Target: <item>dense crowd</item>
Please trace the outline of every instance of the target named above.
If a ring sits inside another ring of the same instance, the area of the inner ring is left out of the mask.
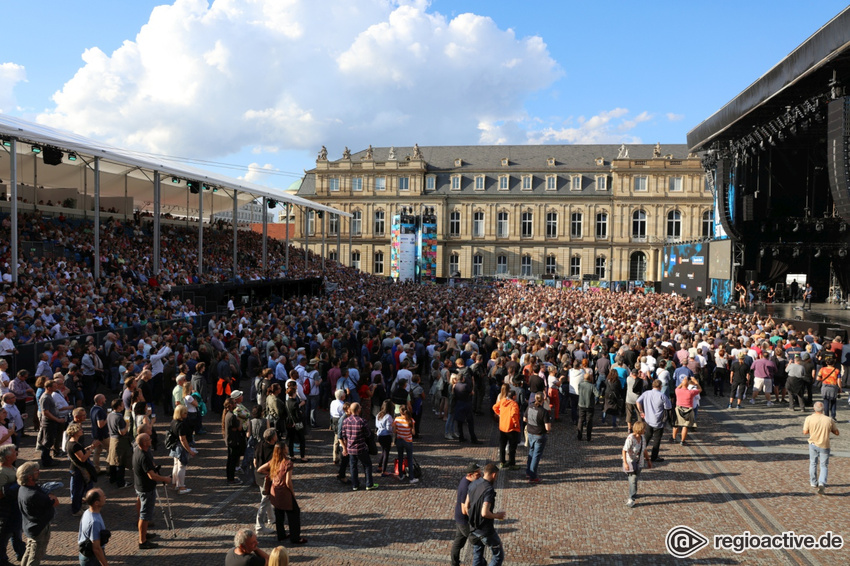
[[[635,503],[640,468],[658,461],[661,436],[672,426],[674,440],[691,443],[701,395],[733,393],[728,407],[754,404],[764,392],[767,406],[806,408],[815,390],[827,402],[826,413],[835,416],[835,393],[845,386],[842,362],[848,352],[840,337],[825,344],[815,335],[760,315],[698,308],[685,298],[668,295],[568,289],[510,283],[453,286],[398,284],[329,262],[324,275],[334,291],[235,308],[200,325],[190,313],[192,304],[166,299],[168,287],[194,281],[195,233],[174,227],[163,229],[163,271],[154,283],[149,259],[132,251],[150,249],[150,228],[111,220],[104,225],[103,282],[94,282],[90,270],[91,233],[60,220],[27,216],[22,229],[30,238],[56,242],[73,252],[73,258],[37,258],[23,265],[19,285],[6,284],[2,297],[8,312],[0,355],[13,356],[16,339],[47,335],[53,340],[35,368],[20,368],[15,376],[0,375],[9,425],[0,427],[0,445],[21,442],[28,396],[37,398],[40,461],[35,468],[53,466],[57,457],[71,460],[71,511],[97,507],[98,495],[90,490],[92,474],[107,473],[113,486],[124,487],[128,467],[139,499],[139,549],[155,547],[147,532],[158,484],[167,483],[179,496],[191,493],[191,458],[197,454],[195,437],[220,426],[227,463],[221,480],[233,486],[256,481],[260,493],[254,533],[239,534],[232,564],[252,563],[257,533],[276,533],[277,539],[303,545],[295,463],[307,461],[306,440],[325,408],[330,418],[337,480],[354,489],[377,490],[386,477],[417,484],[422,472],[414,450],[426,409],[445,422],[445,443],[479,442],[474,429],[495,420],[499,426],[500,466],[467,470],[467,495],[459,491],[453,559],[470,535],[477,555],[487,545],[496,557],[499,538],[492,529],[493,504],[487,504],[483,523],[468,514],[496,496],[476,480],[492,483],[499,470],[523,468],[531,485],[544,481],[540,468],[549,431],[572,424],[578,439],[591,443],[594,427],[625,421],[628,436],[622,462],[630,479],[629,506]],[[230,238],[206,238],[211,278],[229,277]],[[243,279],[259,278],[256,235],[240,233]],[[36,556],[48,544],[21,504],[29,552]],[[110,333],[102,345],[73,340],[76,333],[133,326],[134,334]],[[171,476],[161,475],[152,458],[157,450],[173,459]],[[302,253],[292,250],[290,275],[307,275]],[[270,264],[281,269],[283,246],[269,244]],[[517,466],[517,446],[527,447],[526,465]],[[173,417],[169,425],[155,423],[154,413]],[[35,489],[45,510],[55,502]],[[13,543],[20,544],[22,531],[9,528]],[[89,542],[96,519],[85,520]],[[101,548],[90,564],[106,563]],[[157,321],[184,319],[171,326]]]

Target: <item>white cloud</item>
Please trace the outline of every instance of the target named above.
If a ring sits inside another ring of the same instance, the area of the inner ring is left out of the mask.
[[[666,113],[666,116],[668,120],[673,122],[677,121],[681,121],[684,117],[684,114]]]
[[[603,111],[589,118],[581,117],[568,119],[559,127],[552,125],[545,127],[540,127],[527,133],[527,143],[594,144],[627,143],[641,143],[641,139],[630,132],[640,123],[651,119],[652,115],[645,111],[632,118],[628,118],[629,111],[624,108],[616,108],[611,110]]]
[[[261,166],[259,163],[253,162],[248,167],[248,171],[243,175],[239,176],[239,179],[254,183],[263,184],[266,179],[268,179],[270,173],[276,171],[275,167],[269,163]]]
[[[0,112],[8,112],[16,106],[16,100],[14,94],[14,89],[18,82],[26,82],[26,72],[24,66],[9,62],[4,63],[0,63]]]
[[[512,30],[500,29],[490,18],[464,13],[451,19],[429,10],[427,2],[396,0],[331,0],[318,4],[309,0],[176,0],[173,5],[158,6],[136,36],[108,55],[95,46],[83,53],[83,66],[54,96],[55,107],[38,116],[38,121],[133,148],[175,155],[223,156],[247,148],[268,150],[317,149],[324,143],[337,155],[345,144],[355,150],[369,145],[452,143],[471,143],[489,136],[493,123],[506,130],[525,119],[523,107],[529,95],[549,86],[562,73],[540,37],[517,38]]]

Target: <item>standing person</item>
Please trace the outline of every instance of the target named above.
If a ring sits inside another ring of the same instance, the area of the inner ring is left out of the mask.
[[[255,520],[255,529],[257,533],[268,534],[276,531],[271,527],[275,524],[275,517],[270,499],[270,492],[266,488],[266,484],[267,476],[258,471],[265,464],[271,461],[278,438],[276,431],[272,428],[267,428],[263,433],[263,440],[257,445],[254,456],[255,482],[259,486],[261,493],[261,500],[257,512]]]
[[[269,559],[269,555],[259,548],[256,534],[249,529],[240,529],[234,537],[234,547],[229,550],[225,557],[225,566],[267,566]]]
[[[107,429],[110,439],[107,459],[110,475],[110,482],[120,488],[125,487],[125,469],[131,465],[132,459],[132,447],[129,422],[123,417],[124,405],[123,400],[119,398],[113,400],[111,405],[112,411],[107,417]]]
[[[622,411],[622,407],[624,403],[623,390],[618,374],[615,370],[610,370],[605,381],[605,388],[602,421],[604,425],[608,415],[611,415],[611,423],[613,428],[617,428],[617,421]]]
[[[398,470],[398,474],[399,480],[404,480],[406,474],[408,482],[412,484],[418,483],[419,479],[413,476],[412,471],[414,465],[413,454],[413,433],[415,425],[413,419],[407,406],[403,404],[399,409],[399,414],[394,420],[392,424],[392,431],[396,439]],[[407,455],[406,464],[404,458],[405,451]]]
[[[206,365],[204,362],[198,362],[195,367],[195,372],[192,376],[191,380],[192,390],[200,395],[200,400],[204,402],[205,406],[208,406],[210,402],[209,393],[209,386],[205,375]],[[206,434],[206,431],[203,426],[202,419],[203,415],[198,412],[197,423],[197,434]]]
[[[377,483],[373,483],[372,466],[366,440],[368,435],[372,434],[366,422],[360,415],[361,409],[357,402],[350,405],[350,415],[341,424],[340,438],[342,442],[342,454],[349,457],[351,480],[354,491],[358,491],[360,487],[358,475],[358,462],[363,466],[366,479],[366,490],[373,490],[379,487]]]
[[[9,564],[6,551],[10,538],[12,543],[12,548],[19,561],[26,549],[25,545],[22,539],[22,522],[21,511],[18,504],[18,486],[14,464],[19,454],[15,445],[5,445],[0,448],[0,495],[0,564]]]
[[[494,519],[502,520],[506,519],[506,511],[494,512],[495,506],[496,492],[494,487],[499,471],[495,464],[488,463],[484,468],[482,477],[474,481],[469,487],[466,501],[466,505],[473,548],[473,565],[484,565],[484,557],[485,547],[490,549],[492,556],[488,566],[500,566],[504,560],[504,553],[500,538],[494,527]],[[539,391],[537,395],[544,396]]]
[[[535,394],[534,403],[527,408],[524,420],[527,424],[526,429],[528,444],[528,452],[526,474],[529,478],[529,482],[533,484],[540,483],[538,472],[540,460],[546,444],[547,435],[551,430],[551,425],[549,414],[544,405],[544,395],[539,392]]]
[[[271,460],[258,469],[259,473],[268,475],[271,480],[270,498],[274,511],[277,533],[277,539],[280,543],[286,539],[285,521],[288,521],[290,530],[289,539],[294,544],[304,544],[308,542],[306,538],[301,537],[301,521],[300,510],[294,492],[292,478],[293,463],[290,458],[285,444],[279,443],[275,445]]]
[[[814,292],[811,284],[807,282],[804,290],[802,295],[803,303],[803,310],[811,310],[811,303],[813,296]]]
[[[467,442],[464,436],[464,424],[467,424],[471,443],[476,444],[483,443],[477,439],[474,428],[474,421],[472,408],[473,394],[473,386],[470,375],[467,369],[463,368],[463,359],[459,356],[456,362],[459,368],[457,382],[454,386],[454,399],[455,403],[454,418],[459,436],[459,443]]]
[[[41,453],[41,463],[43,467],[51,467],[54,463],[53,459],[50,455],[50,450],[53,449],[54,453],[58,452],[57,446],[57,442],[61,442],[61,427],[65,425],[65,420],[59,416],[52,393],[54,392],[54,380],[47,380],[44,384],[44,392],[39,401],[39,409],[41,417],[37,444]]]
[[[54,495],[43,490],[37,483],[40,471],[37,462],[26,462],[17,469],[16,475],[19,486],[18,495],[18,503],[23,521],[23,530],[27,537],[26,549],[21,561],[21,566],[38,566],[45,555],[50,538],[50,522],[54,516],[58,500]]]
[[[516,462],[516,452],[521,430],[519,405],[516,401],[516,393],[507,384],[503,384],[501,393],[497,402],[492,406],[492,410],[499,419],[500,442],[499,447],[500,462],[499,467],[513,470],[518,469]],[[508,447],[508,458],[506,461],[506,447]]]
[[[824,495],[827,482],[830,448],[830,432],[838,437],[839,433],[835,420],[824,414],[824,402],[816,402],[813,407],[814,412],[805,419],[803,427],[803,434],[809,434],[809,448],[810,464],[809,468],[810,484],[812,488],[817,488],[819,494]],[[818,463],[821,470],[818,478]]]
[[[66,430],[68,440],[65,448],[71,464],[70,469],[71,513],[75,516],[80,515],[84,494],[93,487],[94,469],[89,459],[93,450],[93,446],[84,447],[82,442],[83,432],[82,426],[77,423],[71,423]]]
[[[338,435],[340,421],[344,418],[345,414],[344,409],[344,403],[345,395],[344,391],[338,389],[334,391],[335,400],[330,403],[329,413],[331,421],[331,428],[334,434],[333,447],[332,452],[334,465],[338,465],[341,457],[341,448],[342,444]]]
[[[456,534],[451,549],[451,566],[460,566],[460,554],[470,535],[470,530],[468,512],[466,505],[466,501],[470,485],[475,481],[481,477],[481,468],[475,463],[471,463],[466,469],[465,476],[461,479],[457,489],[456,503],[455,507],[454,516],[456,528]]]
[[[676,397],[676,420],[673,427],[672,436],[673,442],[675,442],[679,428],[682,428],[681,445],[685,446],[688,430],[695,426],[694,399],[703,391],[696,377],[691,377],[682,381],[675,391]],[[694,389],[689,389],[690,384],[696,387]]]
[[[593,383],[593,374],[588,370],[585,374],[584,379],[579,385],[579,395],[578,399],[579,417],[577,431],[577,439],[581,442],[584,429],[586,424],[587,430],[586,442],[591,442],[591,438],[593,426],[593,420],[595,411],[596,399],[599,395],[598,391]]]
[[[774,381],[777,371],[776,365],[770,358],[770,351],[766,349],[762,350],[760,358],[754,361],[751,368],[754,377],[753,381],[752,396],[750,400],[750,404],[754,404],[759,392],[763,391],[766,399],[766,406],[772,406],[771,397],[771,393],[774,387]]]
[[[652,468],[651,460],[646,460],[646,440],[643,435],[645,430],[646,424],[640,421],[633,426],[632,431],[627,438],[622,451],[623,463],[623,469],[626,473],[628,477],[629,487],[629,496],[626,502],[626,506],[633,507],[638,490],[638,483],[640,472],[644,465],[648,468]]]
[[[102,394],[97,394],[94,398],[94,404],[90,412],[92,435],[92,441],[94,448],[92,456],[94,467],[98,475],[101,473],[100,462],[101,455],[105,450],[108,455],[109,441],[109,435],[107,427],[108,412],[103,408],[106,402],[106,397]]]
[[[673,409],[669,398],[661,390],[662,382],[657,379],[652,382],[652,389],[641,394],[637,401],[637,407],[641,418],[646,424],[649,431],[646,438],[646,445],[652,445],[650,461],[655,462],[662,462],[663,458],[658,455],[668,412]]]
[[[832,419],[836,419],[836,415],[837,399],[842,391],[840,369],[835,357],[832,354],[825,357],[825,364],[819,371],[817,375],[817,380],[821,385],[822,403],[824,407],[824,414]]]
[[[730,379],[731,389],[729,403],[726,409],[731,409],[736,398],[737,400],[737,408],[741,409],[743,399],[746,397],[746,393],[750,376],[750,367],[746,360],[746,353],[743,349],[737,352],[737,359],[731,364]]]
[[[300,462],[307,462],[306,453],[306,440],[303,411],[306,402],[298,396],[297,391],[298,386],[296,382],[290,381],[286,391],[286,399],[285,403],[286,411],[286,424],[287,438],[290,454],[294,454],[294,447],[296,442],[299,444]]]
[[[389,456],[392,444],[394,406],[391,400],[385,399],[376,418],[376,431],[378,442],[382,451],[378,466],[378,472],[383,476],[389,476],[388,468],[389,464]]]
[[[233,412],[235,405],[234,401],[229,397],[225,399],[223,406],[222,425],[222,434],[227,448],[226,475],[227,484],[231,486],[237,486],[243,483],[241,479],[236,477],[236,469],[244,454],[247,440],[245,432],[243,430],[241,421],[237,415]]]
[[[172,484],[172,476],[163,476],[158,473],[151,451],[151,438],[146,432],[136,436],[136,448],[133,454],[134,487],[140,503],[138,525],[139,538],[138,543],[138,549],[148,549],[157,548],[159,545],[149,540],[147,534],[149,522],[153,520],[156,498],[156,485],[160,482],[167,484]]]
[[[101,514],[101,510],[107,501],[104,493],[101,489],[96,488],[87,490],[84,500],[88,508],[83,514],[80,524],[78,534],[79,558],[80,566],[109,566],[105,554],[104,547],[109,537],[109,531],[106,530],[104,521]]]
[[[166,439],[166,446],[173,461],[172,475],[175,479],[175,488],[180,495],[190,494],[191,490],[186,485],[186,470],[189,459],[197,455],[197,450],[192,446],[193,440],[193,428],[187,417],[188,413],[187,407],[183,405],[176,405],[173,412],[173,419],[169,426],[168,434],[172,440],[169,447],[168,435]]]
[[[790,400],[788,410],[796,411],[795,403],[801,411],[805,411],[805,405],[804,394],[805,386],[804,379],[805,369],[801,362],[799,353],[791,356],[791,362],[788,366],[787,371],[788,377],[786,383],[786,387],[790,395]]]

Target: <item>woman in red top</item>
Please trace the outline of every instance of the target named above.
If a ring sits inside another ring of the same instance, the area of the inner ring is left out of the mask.
[[[518,469],[515,460],[517,447],[520,435],[520,411],[516,399],[516,392],[504,383],[498,402],[492,408],[494,412],[499,418],[500,442],[500,468]],[[505,450],[509,444],[508,461],[506,465]]]
[[[290,541],[294,544],[305,544],[308,539],[300,537],[301,523],[300,510],[294,494],[292,478],[293,462],[289,457],[287,447],[283,442],[275,445],[271,460],[257,469],[258,473],[269,476],[271,481],[270,500],[274,508],[277,532],[277,541],[283,541],[286,537],[285,520],[289,520],[290,532]]]
[[[698,380],[694,377],[683,380],[679,386],[675,389],[676,399],[676,421],[673,427],[672,437],[675,442],[679,428],[682,428],[681,445],[684,447],[689,428],[696,426],[695,421],[694,408],[694,398],[701,393],[702,390]],[[697,387],[694,389],[689,389],[690,384]]]

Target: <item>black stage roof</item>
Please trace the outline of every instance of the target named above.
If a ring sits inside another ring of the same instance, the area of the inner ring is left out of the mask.
[[[821,28],[797,48],[723,107],[688,133],[687,140],[690,151],[706,150],[715,140],[739,138],[749,133],[753,127],[777,116],[789,106],[797,104],[809,97],[824,92],[835,71],[839,73],[839,79],[846,88],[850,85],[850,55],[850,6]]]

